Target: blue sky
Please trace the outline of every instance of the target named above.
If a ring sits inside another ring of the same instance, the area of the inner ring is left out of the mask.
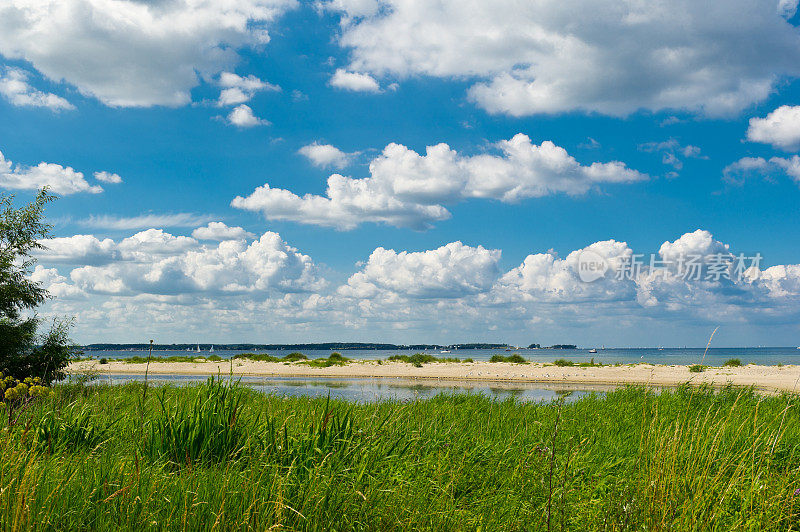
[[[800,148],[800,42],[795,3],[738,1],[729,3],[543,2],[517,13],[513,2],[427,5],[404,0],[308,2],[247,0],[220,7],[213,3],[68,0],[34,11],[22,1],[0,6],[0,10],[0,188],[26,201],[44,184],[62,194],[48,211],[55,235],[34,274],[58,297],[43,313],[74,315],[76,341],[244,341],[382,340],[400,342],[494,341],[623,345],[700,345],[718,324],[720,345],[798,344],[800,308],[800,216],[800,163],[793,159]],[[732,252],[763,255],[759,273],[732,283],[693,282],[651,273],[625,284],[608,277],[583,284],[575,268],[577,253],[591,245],[612,265],[627,254]],[[342,197],[325,197],[329,175],[341,174]],[[547,268],[523,268],[529,255],[547,261]],[[119,183],[99,181],[94,172],[115,174]],[[433,156],[426,148],[445,143]]]

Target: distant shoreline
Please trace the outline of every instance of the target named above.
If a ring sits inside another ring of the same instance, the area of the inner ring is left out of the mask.
[[[155,376],[178,375],[197,376],[228,375],[232,372],[234,376],[283,377],[396,378],[450,381],[503,382],[599,386],[642,385],[656,387],[674,387],[687,383],[695,385],[708,384],[718,387],[728,384],[741,387],[752,387],[765,392],[794,392],[799,390],[800,365],[770,366],[750,365],[739,367],[709,367],[701,372],[693,373],[684,365],[657,365],[649,364],[593,366],[585,367],[572,366],[564,367],[540,363],[521,364],[482,362],[434,362],[418,367],[402,362],[352,361],[345,365],[325,367],[313,367],[295,362],[265,362],[246,360],[211,362],[155,362],[150,364],[148,374]],[[101,365],[98,360],[84,360],[70,364],[67,370],[69,374],[94,373],[105,375],[145,374],[147,364],[113,360]]]

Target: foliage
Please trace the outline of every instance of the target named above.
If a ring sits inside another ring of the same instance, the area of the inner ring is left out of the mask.
[[[707,366],[699,364],[689,365],[689,371],[693,373],[697,373],[704,372],[707,368]]]
[[[43,247],[39,240],[49,235],[50,227],[42,221],[45,206],[55,198],[44,189],[38,193],[33,202],[20,208],[14,208],[12,196],[0,195],[0,372],[20,378],[37,376],[47,384],[64,377],[63,370],[76,351],[68,339],[70,321],[54,320],[49,332],[39,333],[40,318],[26,315],[48,299],[47,291],[29,278],[29,272],[35,261],[30,254]]]
[[[722,365],[725,367],[738,367],[742,366],[741,360],[737,358],[732,358],[728,360]]]

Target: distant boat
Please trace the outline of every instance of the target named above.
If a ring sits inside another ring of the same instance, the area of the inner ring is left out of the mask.
[[[441,349],[440,354],[448,354],[452,352],[448,350],[447,350],[442,350]]]
[[[213,345],[212,345],[209,350],[209,352],[213,352],[214,350],[214,349]]]
[[[200,352],[201,350],[199,345],[198,343],[196,350],[196,352]]]
[[[591,349],[587,352],[592,353],[597,353],[597,349],[591,348],[593,349]]]

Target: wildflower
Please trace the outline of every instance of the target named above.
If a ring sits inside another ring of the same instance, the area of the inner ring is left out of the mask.
[[[798,489],[795,489],[794,494],[796,496],[800,495],[800,488],[796,488]]]

